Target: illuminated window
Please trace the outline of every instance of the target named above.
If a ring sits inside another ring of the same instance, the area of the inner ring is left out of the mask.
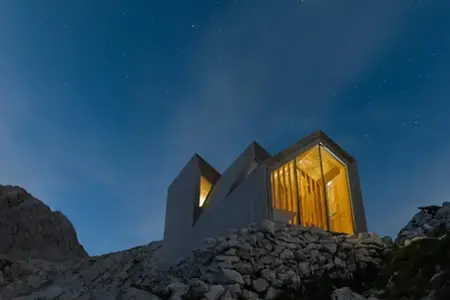
[[[212,188],[212,185],[207,179],[202,176],[201,175],[200,182],[200,190],[199,203],[199,207],[202,207],[204,204],[208,195]]]
[[[300,205],[300,219],[302,224],[308,226],[316,226],[327,230],[325,198],[323,190],[322,172],[320,162],[320,151],[319,146],[316,146],[302,154],[295,159],[296,165],[298,191],[298,197]]]
[[[349,233],[353,233],[353,217],[350,196],[347,169],[344,163],[339,160],[325,147],[321,147],[321,154],[324,177],[324,181],[326,184],[326,195],[328,211],[328,217],[330,230],[336,232]]]
[[[277,214],[276,219],[280,219],[290,224],[298,224],[298,205],[295,179],[294,162],[292,161],[287,163],[271,173],[272,192],[273,208],[274,214]]]
[[[337,232],[353,234],[353,217],[350,198],[348,176],[346,166],[339,160],[326,148],[321,145],[317,145],[301,154],[293,160],[271,172],[272,205],[275,220],[286,221],[291,224],[296,224],[300,223],[306,226],[315,226]]]

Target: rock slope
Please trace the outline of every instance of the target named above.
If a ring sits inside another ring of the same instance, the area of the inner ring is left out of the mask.
[[[76,233],[70,221],[60,212],[52,212],[49,207],[39,200],[35,198],[22,188],[15,186],[4,186],[0,185],[0,254],[5,254],[13,258],[27,258],[31,257],[52,260],[56,260],[87,257],[87,253],[78,241]]]
[[[420,237],[424,236],[429,237],[438,237],[450,230],[450,202],[444,202],[442,206],[435,205],[431,206],[419,207],[420,212],[413,216],[409,223],[399,232],[396,242],[402,244],[406,241],[416,237]]]
[[[0,256],[0,299],[33,300],[86,300],[90,299],[111,300],[166,300],[239,300],[331,299],[336,300],[413,299],[430,300],[450,299],[450,239],[447,235],[448,229],[445,224],[450,223],[450,214],[446,214],[448,204],[423,208],[400,232],[394,243],[389,237],[381,238],[374,234],[361,234],[357,236],[336,235],[318,228],[277,224],[266,220],[261,224],[250,224],[247,228],[233,229],[223,236],[207,239],[202,247],[193,250],[191,256],[180,260],[176,266],[164,270],[159,263],[165,253],[161,242],[153,242],[148,245],[95,257],[72,254],[62,261],[51,261],[45,257],[34,258],[23,256],[27,251],[18,247],[20,255],[14,255],[13,251]],[[71,254],[71,248],[67,247],[62,250],[53,250]],[[34,216],[24,220],[35,220]],[[431,230],[426,224],[435,229]],[[37,257],[40,250],[35,252]]]
[[[259,226],[253,224],[246,228],[232,231],[226,236],[208,240],[204,247],[195,250],[192,257],[181,261],[177,266],[159,274],[159,278],[154,278],[150,285],[135,283],[140,288],[148,290],[162,298],[179,299],[206,299],[210,300],[223,299],[262,299],[271,300],[279,297],[297,299],[329,299],[331,293],[337,286],[347,286],[356,291],[362,292],[370,288],[370,284],[374,281],[383,263],[382,257],[385,247],[381,239],[375,235],[363,234],[358,236],[334,235],[319,228],[276,224],[266,220]]]
[[[14,299],[31,300],[56,299],[61,300],[76,299],[132,299],[132,295],[146,292],[131,288],[132,284],[138,274],[150,274],[155,268],[155,262],[159,257],[161,246],[158,242],[151,244],[101,256],[70,260],[63,262],[52,262],[40,259],[12,260],[5,256],[0,256],[0,299]]]

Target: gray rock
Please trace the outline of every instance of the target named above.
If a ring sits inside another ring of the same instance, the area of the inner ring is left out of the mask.
[[[235,248],[232,248],[228,249],[225,253],[226,256],[235,256],[236,254],[236,250]]]
[[[267,219],[265,219],[261,224],[261,228],[265,230],[273,235],[275,235],[275,224],[274,222]]]
[[[269,283],[265,280],[261,278],[256,278],[258,279],[253,280],[252,285],[253,288],[256,292],[261,293],[265,292],[269,286]]]
[[[225,289],[222,285],[211,285],[213,286],[209,286],[209,288],[208,292],[204,294],[204,297],[208,300],[215,300],[219,299],[222,295],[224,293]]]
[[[302,277],[308,277],[312,275],[313,270],[312,265],[308,262],[300,262],[298,265],[299,275]]]
[[[339,268],[344,269],[348,266],[347,265],[346,262],[338,257],[335,257],[334,261],[334,265]]]
[[[228,269],[222,269],[220,274],[217,279],[219,284],[231,284],[235,283],[244,284],[244,281],[242,275],[238,272],[234,270]]]
[[[40,258],[48,260],[63,260],[88,257],[88,255],[79,242],[75,231],[69,220],[60,212],[52,212],[49,207],[39,200],[34,197],[22,188],[15,186],[0,186],[0,253],[6,254],[10,257],[16,259]]]
[[[197,298],[202,296],[206,293],[208,292],[208,285],[202,281],[198,279],[191,279],[189,285],[189,292],[193,297]]]
[[[180,296],[186,294],[186,293],[188,290],[188,285],[185,284],[180,282],[174,282],[176,283],[172,283],[167,286],[167,290],[171,293],[171,296]]]
[[[259,299],[258,294],[255,293],[246,289],[244,289],[242,293],[242,295],[243,299],[250,300],[257,300]]]
[[[301,262],[306,260],[307,259],[307,255],[301,250],[296,250],[294,254],[294,258],[297,262]]]
[[[161,298],[155,295],[143,290],[131,287],[126,289],[121,293],[121,299],[124,300],[161,300]]]
[[[294,253],[291,251],[286,249],[284,250],[280,253],[280,259],[285,260],[295,259],[294,258]]]
[[[243,275],[244,285],[246,286],[250,286],[251,284],[251,276],[249,275]]]
[[[268,282],[276,278],[276,273],[272,270],[266,269],[264,269],[260,271],[260,274],[261,278],[262,278]]]
[[[230,285],[228,290],[231,297],[236,299],[241,295],[242,291],[240,284],[236,284],[238,283],[231,285]]]
[[[332,292],[331,296],[331,300],[367,300],[366,298],[354,292],[349,288],[347,287],[342,287],[344,288],[337,289]]]
[[[280,289],[284,287],[284,282],[281,280],[277,278],[276,278],[272,280],[271,279],[270,285],[276,288],[280,288]]]
[[[276,298],[280,295],[282,291],[279,289],[273,288],[275,287],[270,286],[267,290],[266,294],[264,298],[264,300],[272,300]]]
[[[410,243],[407,241],[419,237],[439,237],[446,231],[450,230],[450,207],[446,202],[441,206],[436,206],[436,205],[424,207],[418,207],[421,211],[415,215],[405,227],[401,229],[397,236],[396,242],[400,244]]]
[[[383,236],[381,239],[382,243],[388,246],[392,245],[393,244],[393,240],[392,237],[388,236]]]
[[[245,260],[249,260],[251,257],[251,252],[250,250],[241,248],[236,251],[236,256],[237,254],[238,258]]]
[[[215,257],[216,260],[225,262],[230,263],[234,263],[240,261],[240,258],[236,256],[219,255]]]
[[[238,272],[243,275],[252,274],[254,273],[254,269],[252,265],[249,263],[244,262],[240,262],[234,265],[234,269]]]
[[[335,243],[331,242],[326,242],[328,243],[320,243],[322,244],[322,248],[320,249],[322,249],[330,253],[330,254],[334,254],[335,253],[337,249],[337,245]]]
[[[235,300],[236,298],[232,296],[232,294],[230,290],[230,288],[226,288],[224,292],[220,298],[219,300]]]

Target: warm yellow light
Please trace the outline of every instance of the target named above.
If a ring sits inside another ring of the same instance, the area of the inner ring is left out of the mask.
[[[354,234],[353,223],[353,219],[351,203],[351,198],[349,190],[349,185],[347,169],[344,163],[340,161],[333,155],[331,151],[324,147],[322,147],[322,166],[325,174],[324,175],[329,181],[327,185],[326,194],[328,205],[327,205],[329,220],[330,231],[350,234]]]
[[[203,206],[210,191],[212,187],[212,185],[207,179],[202,176],[201,175],[200,182],[200,189],[199,206],[201,207]]]
[[[315,226],[337,232],[350,234],[354,233],[352,211],[348,177],[346,165],[338,159],[329,150],[322,146],[317,145],[299,155],[296,159],[281,166],[277,169],[271,172],[272,206],[274,210],[288,212],[300,215],[300,220],[293,220],[293,225],[300,221],[303,225],[310,226]]]

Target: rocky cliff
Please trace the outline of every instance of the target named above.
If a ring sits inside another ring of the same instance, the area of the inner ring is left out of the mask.
[[[449,205],[445,202],[443,206],[423,207],[400,232],[394,243],[389,237],[381,238],[375,234],[361,234],[357,236],[336,235],[317,228],[276,224],[267,220],[260,224],[249,224],[248,228],[231,229],[227,235],[205,240],[204,246],[193,250],[192,255],[183,259],[175,266],[164,270],[159,264],[164,253],[162,242],[153,242],[148,245],[95,257],[88,257],[77,241],[72,225],[58,227],[73,233],[71,242],[42,244],[43,237],[34,235],[29,244],[10,242],[5,255],[0,255],[0,299],[37,300],[72,300],[103,299],[120,300],[161,299],[242,300],[325,299],[345,300],[384,299],[450,299],[450,241],[445,224],[450,223]],[[26,197],[31,205],[45,206],[21,189],[9,187],[9,191],[16,189],[16,193],[1,192],[1,207],[11,207],[3,203],[20,203]],[[19,221],[14,221],[15,226],[29,228],[24,223],[43,219],[30,213],[50,210],[36,207]],[[52,261],[42,253],[42,248],[67,258],[57,261]],[[59,237],[61,231],[42,231],[46,239]],[[0,231],[0,242],[4,234],[11,235],[11,231]],[[14,200],[15,195],[22,200]]]
[[[64,260],[74,258],[81,258],[89,256],[79,242],[75,231],[70,221],[60,212],[52,212],[49,207],[39,200],[35,198],[22,188],[15,186],[4,186],[0,185],[0,254],[5,254],[13,258],[40,258],[50,260]]]

